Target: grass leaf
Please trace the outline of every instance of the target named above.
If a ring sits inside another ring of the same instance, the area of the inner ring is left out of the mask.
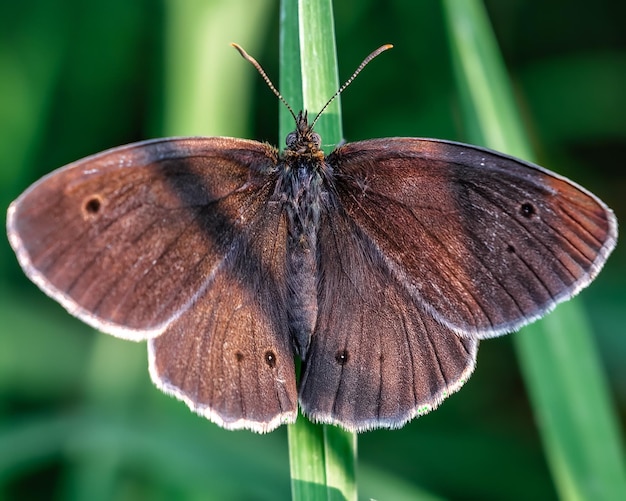
[[[280,90],[296,112],[305,108],[309,113],[310,121],[339,87],[331,0],[301,1],[297,3],[284,0],[281,6]],[[357,495],[355,476],[356,450],[356,435],[335,427],[313,424],[300,415],[297,423],[290,426],[288,431],[292,482],[292,496],[294,500],[315,499],[337,499],[356,500]],[[342,140],[340,108],[338,98],[325,112],[316,125],[316,131],[321,135],[324,146],[330,149]],[[294,127],[293,119],[281,102],[280,134],[283,139]]]

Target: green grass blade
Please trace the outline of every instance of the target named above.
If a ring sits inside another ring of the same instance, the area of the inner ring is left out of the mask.
[[[356,501],[357,497],[356,469],[357,449],[357,433],[348,432],[336,426],[323,426],[324,436],[326,479],[329,493],[328,500],[340,499],[350,501]],[[337,494],[341,494],[340,498]]]
[[[281,6],[281,65],[280,90],[296,112],[300,109],[308,110],[312,119],[339,87],[331,1],[324,0],[292,2],[285,0]],[[292,496],[294,500],[329,499],[357,500],[355,474],[356,452],[356,435],[335,427],[313,424],[300,415],[297,423],[290,426],[288,431],[292,482]],[[339,100],[336,100],[325,112],[316,125],[316,130],[321,136],[325,149],[332,149],[342,138]],[[293,119],[286,109],[282,109],[280,116],[280,130],[281,138],[294,129]]]
[[[326,459],[323,426],[312,423],[300,414],[296,423],[289,426],[288,432],[289,454],[292,494],[293,501],[327,499]]]
[[[304,108],[302,93],[302,80],[299,35],[298,10],[298,3],[290,0],[281,0],[281,13],[279,60],[280,72],[279,89],[283,96],[293,109],[295,113]],[[293,118],[282,102],[278,102],[279,112],[279,136],[280,148],[284,147],[284,141],[286,137],[295,127]]]
[[[260,45],[271,11],[271,0],[215,2],[204,0],[170,0],[165,3],[166,24],[165,49],[165,89],[162,133],[166,135],[202,135],[239,136],[244,135],[244,124],[248,123],[249,105],[251,93],[251,85],[258,77],[228,44],[237,42],[246,49]]]
[[[317,114],[339,87],[338,71],[331,0],[299,0],[299,40],[301,60],[302,84],[303,107],[311,114],[310,121]],[[320,118],[316,126],[316,131],[321,135],[324,149],[331,150],[343,139],[339,95]]]
[[[617,421],[586,318],[579,301],[573,300],[561,306],[544,320],[525,329],[514,337],[524,376],[542,436],[545,451],[558,492],[563,499],[586,499],[603,500],[626,499],[626,478]],[[514,101],[509,81],[483,6],[478,0],[445,0],[444,4],[456,74],[463,99],[463,105],[470,136],[474,142],[527,159],[533,159]]]

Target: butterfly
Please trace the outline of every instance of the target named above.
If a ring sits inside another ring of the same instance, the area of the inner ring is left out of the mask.
[[[114,148],[65,166],[34,183],[9,207],[7,225],[9,240],[26,275],[73,315],[99,330],[128,340],[147,340],[151,378],[161,390],[184,401],[193,410],[227,429],[245,428],[264,433],[296,419],[299,405],[308,418],[357,431],[397,427],[431,410],[465,383],[474,369],[479,340],[511,332],[540,317],[587,286],[599,272],[617,242],[617,222],[611,210],[594,195],[565,178],[533,164],[479,147],[437,139],[385,138],[343,144],[326,156],[321,149],[321,139],[305,112],[293,113],[296,129],[287,136],[284,151],[256,141],[223,137],[163,138]],[[277,96],[284,101],[255,61],[236,45],[241,54],[254,64]],[[366,59],[339,93],[374,56],[391,46],[383,46]],[[302,359],[300,380],[297,384],[294,357]]]

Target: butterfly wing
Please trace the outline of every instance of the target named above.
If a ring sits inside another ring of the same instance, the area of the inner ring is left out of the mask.
[[[197,295],[188,311],[172,322],[164,334],[149,341],[150,373],[158,387],[184,401],[196,412],[229,429],[248,428],[258,432],[267,432],[284,423],[294,422],[297,414],[297,404],[293,355],[288,329],[284,274],[285,252],[285,219],[281,218],[279,204],[266,204],[266,196],[249,201],[255,207],[247,210],[247,238],[245,242],[239,241],[212,272],[205,285],[206,289]]]
[[[482,338],[510,332],[546,313],[558,303],[572,297],[597,275],[616,243],[617,223],[613,213],[595,196],[564,178],[537,166],[486,149],[445,141],[404,138],[392,138],[353,143],[338,148],[328,159],[335,169],[338,198],[350,218],[371,241],[390,271],[416,301],[439,321],[461,335]]]
[[[318,318],[305,363],[300,392],[302,411],[315,420],[359,430],[381,427],[399,427],[413,417],[429,411],[466,381],[473,369],[479,339],[508,332],[534,319],[587,285],[600,269],[616,243],[617,230],[614,215],[601,201],[580,187],[543,169],[485,149],[442,141],[410,139],[383,139],[343,145],[328,157],[336,183],[329,210],[320,224],[318,247],[321,257],[318,291]]]
[[[424,311],[388,268],[383,256],[339,206],[322,218],[318,239],[318,248],[321,256],[317,322],[303,367],[300,394],[302,411],[314,421],[337,424],[351,430],[360,431],[382,427],[398,428],[417,415],[424,414],[437,406],[448,395],[459,389],[473,371],[478,343],[475,339],[459,337]]]
[[[150,344],[151,374],[158,386],[186,401],[195,410],[228,427],[249,427],[263,432],[296,417],[295,376],[284,312],[285,229],[278,209],[269,201],[274,185],[275,151],[262,143],[228,138],[184,138],[147,141],[107,151],[62,168],[36,183],[10,206],[7,225],[10,241],[26,274],[43,290],[62,304],[69,312],[102,331],[127,339],[138,340],[162,336],[161,340]],[[237,384],[222,382],[237,372]],[[263,280],[251,279],[258,272]],[[254,337],[253,347],[245,346]]]

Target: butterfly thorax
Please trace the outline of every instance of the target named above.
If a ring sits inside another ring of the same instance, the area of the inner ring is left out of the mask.
[[[331,170],[326,163],[324,153],[320,148],[321,138],[307,122],[306,113],[298,113],[296,130],[287,136],[287,147],[281,157],[279,168],[279,177],[275,195],[282,201],[288,230],[286,273],[289,293],[289,318],[290,328],[297,352],[304,359],[317,317],[317,277],[318,273],[317,238],[321,212],[328,197],[326,183]]]

